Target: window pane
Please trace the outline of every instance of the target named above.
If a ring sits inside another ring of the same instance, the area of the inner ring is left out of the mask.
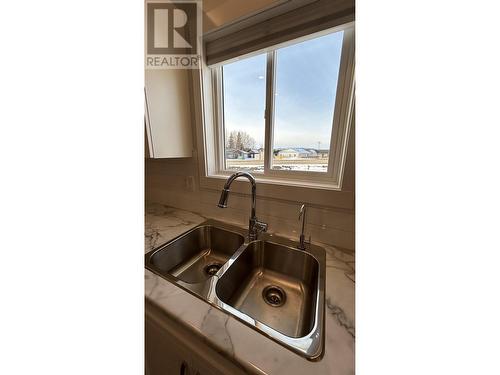
[[[327,172],[334,109],[341,54],[343,35],[343,30],[277,50],[276,55],[275,113],[272,169]]]
[[[239,170],[264,171],[264,148],[266,85],[266,54],[262,54],[223,66],[223,93],[225,140],[225,168],[231,170]]]

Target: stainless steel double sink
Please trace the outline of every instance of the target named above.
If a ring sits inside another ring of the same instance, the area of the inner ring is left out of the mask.
[[[324,342],[325,250],[320,247],[308,244],[305,251],[297,248],[298,243],[290,240],[267,233],[260,234],[258,240],[249,241],[245,229],[212,220],[203,223],[146,254],[146,268],[152,271],[212,305],[226,312],[280,344],[310,360],[317,360],[322,357]]]

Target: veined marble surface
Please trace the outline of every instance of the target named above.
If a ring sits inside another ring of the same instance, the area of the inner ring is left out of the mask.
[[[320,361],[312,362],[303,358],[242,323],[226,313],[217,309],[166,280],[145,269],[145,296],[165,310],[167,314],[189,327],[220,352],[224,353],[250,372],[261,374],[322,374],[341,375],[354,374],[354,346],[355,338],[354,315],[354,256],[327,245],[317,243],[326,249],[325,334],[325,353]],[[145,231],[145,253],[203,222],[206,218],[194,213],[152,203],[146,206]]]

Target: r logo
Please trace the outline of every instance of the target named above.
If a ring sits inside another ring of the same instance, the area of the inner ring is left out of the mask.
[[[176,29],[184,28],[188,21],[187,14],[183,10],[179,9],[173,9],[173,40],[174,48],[193,48],[182,36]]]
[[[147,3],[147,53],[153,55],[166,55],[188,55],[197,53],[197,20],[197,3],[175,2],[169,3]]]

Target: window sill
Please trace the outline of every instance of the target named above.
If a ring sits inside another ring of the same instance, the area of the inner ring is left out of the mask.
[[[253,174],[257,183],[257,196],[261,198],[284,201],[302,202],[314,205],[328,206],[334,208],[339,208],[351,210],[354,209],[354,192],[350,191],[343,191],[337,186],[330,183],[295,180],[264,177]],[[200,187],[203,189],[221,191],[226,180],[230,174],[216,174],[202,177],[200,178]],[[232,183],[231,190],[237,193],[245,195],[249,195],[250,191],[250,186],[247,180],[239,179]]]
[[[257,183],[262,184],[267,184],[283,186],[292,186],[305,188],[320,189],[328,190],[341,191],[341,189],[338,184],[334,184],[330,182],[320,181],[313,181],[304,179],[294,178],[284,178],[264,176],[257,173],[252,173]],[[218,174],[210,175],[206,178],[221,179],[226,180],[233,172],[227,172]]]

